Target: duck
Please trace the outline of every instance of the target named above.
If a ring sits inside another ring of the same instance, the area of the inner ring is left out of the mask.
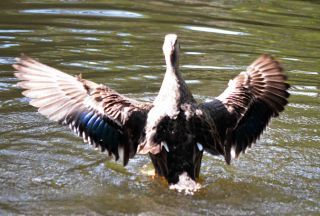
[[[49,119],[69,128],[85,141],[111,156],[116,160],[120,160],[124,166],[137,154],[148,154],[154,167],[156,174],[165,178],[170,188],[192,194],[200,189],[199,179],[202,157],[205,151],[212,155],[221,155],[227,164],[236,159],[257,141],[269,123],[272,118],[279,116],[287,104],[289,96],[287,78],[280,63],[267,54],[263,54],[250,64],[245,71],[240,72],[234,79],[230,80],[225,90],[218,96],[209,98],[203,102],[197,102],[180,73],[179,62],[180,43],[176,34],[166,34],[162,48],[166,67],[165,75],[159,91],[153,102],[145,102],[136,100],[123,95],[105,85],[96,83],[85,79],[80,75],[72,76],[38,61],[25,55],[20,56],[13,65],[15,71],[14,75],[20,80],[16,85],[25,90],[21,93],[30,99],[30,105],[38,108],[38,112]]]

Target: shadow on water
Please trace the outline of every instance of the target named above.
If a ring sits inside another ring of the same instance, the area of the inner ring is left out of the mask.
[[[105,1],[1,0],[0,5],[0,78],[0,214],[105,214],[200,215],[313,214],[320,213],[320,161],[319,157],[320,67],[320,4],[316,1],[169,1]],[[280,118],[275,119],[255,146],[240,159],[227,166],[222,158],[205,155],[202,168],[201,182],[205,188],[193,196],[185,196],[169,190],[162,181],[142,174],[143,170],[152,167],[147,157],[137,155],[125,169],[120,164],[112,162],[106,155],[93,150],[70,132],[36,113],[16,85],[17,80],[13,77],[11,65],[16,57],[22,52],[71,74],[82,73],[85,78],[105,84],[130,97],[151,102],[157,93],[163,77],[164,69],[161,48],[164,35],[171,32],[177,33],[180,38],[182,51],[181,64],[183,75],[198,101],[220,94],[229,80],[236,75],[261,53],[270,53],[282,62],[289,77],[291,88],[290,104]]]

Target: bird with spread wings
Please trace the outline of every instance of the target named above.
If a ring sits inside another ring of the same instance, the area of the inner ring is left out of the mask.
[[[228,165],[232,158],[236,158],[255,142],[263,132],[272,117],[277,117],[287,103],[289,85],[278,61],[267,55],[263,55],[256,60],[243,72],[230,81],[225,91],[219,96],[199,104],[193,97],[179,71],[179,42],[177,36],[169,33],[165,38],[163,49],[166,65],[166,71],[162,85],[158,94],[153,103],[141,102],[127,97],[104,85],[95,83],[82,78],[82,76],[72,76],[54,68],[50,67],[24,55],[21,56],[13,66],[16,71],[15,75],[20,81],[17,85],[25,90],[21,93],[31,99],[30,104],[38,108],[38,112],[51,120],[67,126],[85,141],[113,156],[116,160],[121,159],[124,166],[136,153],[149,154],[157,174],[166,178],[172,188],[191,192],[196,191],[199,187],[196,181],[199,175],[203,150],[215,155],[223,155]]]

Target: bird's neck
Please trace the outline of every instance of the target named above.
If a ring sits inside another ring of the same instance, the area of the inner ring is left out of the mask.
[[[181,76],[179,72],[179,61],[178,57],[176,53],[174,53],[170,55],[165,55],[166,69],[166,74],[172,74],[178,77],[182,77]]]
[[[188,101],[193,100],[193,98],[188,88],[179,71],[179,63],[178,59],[173,59],[174,57],[167,55],[169,56],[165,56],[166,66],[166,71],[160,90],[158,95],[154,103],[156,104],[160,103],[161,104],[165,101],[166,101],[168,106],[176,104],[175,105],[177,106],[182,103]]]
[[[180,87],[179,80],[181,77],[178,70],[173,67],[167,67],[167,69],[160,89],[157,97],[155,101],[156,105],[158,103],[162,104],[165,101],[170,101],[167,105],[173,104],[173,102],[179,100],[180,98]]]
[[[173,88],[175,87],[179,89],[180,83],[180,82],[184,82],[182,77],[179,71],[179,58],[177,53],[175,51],[173,54],[169,55],[165,55],[166,69],[166,71],[162,85],[163,84],[170,83],[170,86],[171,84]]]

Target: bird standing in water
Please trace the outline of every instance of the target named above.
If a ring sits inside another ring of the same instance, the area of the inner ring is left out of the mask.
[[[166,72],[159,92],[153,103],[141,102],[128,98],[120,94],[106,86],[86,80],[79,76],[74,77],[25,56],[17,59],[17,63],[13,65],[16,70],[15,76],[23,81],[17,83],[19,87],[26,89],[23,94],[31,99],[30,104],[38,108],[39,113],[63,125],[67,125],[86,142],[114,156],[116,160],[121,159],[124,166],[136,153],[149,154],[157,174],[165,177],[171,188],[191,194],[200,188],[196,180],[199,176],[202,156],[204,151],[214,155],[223,155],[228,165],[232,159],[236,158],[256,141],[262,133],[272,117],[276,117],[283,110],[289,96],[286,78],[279,63],[267,55],[263,55],[255,61],[243,72],[230,81],[227,88],[222,94],[203,103],[199,103],[195,100],[182,77],[179,71],[179,44],[177,35],[168,33],[165,37],[163,48],[166,66]]]

